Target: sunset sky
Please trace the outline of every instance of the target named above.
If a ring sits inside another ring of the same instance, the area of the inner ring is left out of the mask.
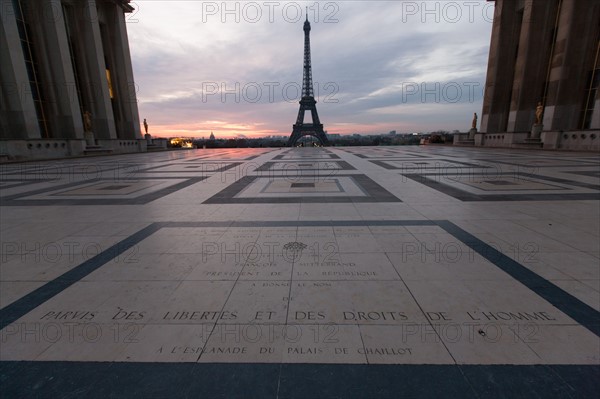
[[[148,120],[151,134],[157,136],[209,137],[211,131],[219,138],[289,135],[298,113],[302,75],[305,6],[312,26],[311,37],[313,76],[319,115],[327,133],[348,133],[426,132],[440,129],[465,131],[470,129],[473,111],[480,115],[494,8],[493,2],[477,1],[357,1],[316,2],[258,1],[208,1],[138,0],[131,3],[137,10],[127,16],[127,26],[138,95],[140,118]]]

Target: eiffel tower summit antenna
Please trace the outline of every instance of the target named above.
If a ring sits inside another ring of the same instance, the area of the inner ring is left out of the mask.
[[[317,112],[313,86],[312,73],[310,43],[310,36],[311,26],[308,17],[308,6],[306,12],[306,20],[303,27],[304,33],[304,59],[302,89],[302,97],[299,103],[300,105],[298,116],[296,122],[293,126],[293,131],[288,142],[288,146],[295,146],[300,138],[304,136],[312,136],[319,140],[322,145],[328,145],[329,143],[324,131]],[[304,123],[305,112],[310,111],[312,118],[312,123]]]

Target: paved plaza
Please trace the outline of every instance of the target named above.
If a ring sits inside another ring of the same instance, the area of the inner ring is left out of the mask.
[[[596,154],[429,146],[191,150],[0,165],[1,256],[0,277],[0,397],[244,397],[277,398],[518,397],[594,397],[600,389],[600,157]]]

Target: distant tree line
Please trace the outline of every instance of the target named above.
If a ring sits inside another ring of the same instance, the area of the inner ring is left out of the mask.
[[[427,139],[429,143],[452,143],[453,133],[441,130],[429,134],[411,135],[391,135],[387,134],[379,135],[349,135],[330,138],[330,145],[335,146],[376,146],[419,145],[422,139]],[[277,138],[232,138],[230,139],[197,139],[192,141],[194,147],[199,148],[249,148],[272,147],[287,147],[287,139]]]

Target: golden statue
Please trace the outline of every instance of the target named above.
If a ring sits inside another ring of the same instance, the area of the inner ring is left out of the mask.
[[[474,113],[472,124],[472,129],[476,129],[477,127],[477,122],[478,118],[477,113]]]
[[[536,124],[542,124],[542,120],[544,109],[544,108],[541,102],[538,102],[535,113],[536,119]]]
[[[83,117],[84,131],[87,132],[91,132],[92,130],[92,116],[90,112],[86,110],[85,112],[84,110]]]

